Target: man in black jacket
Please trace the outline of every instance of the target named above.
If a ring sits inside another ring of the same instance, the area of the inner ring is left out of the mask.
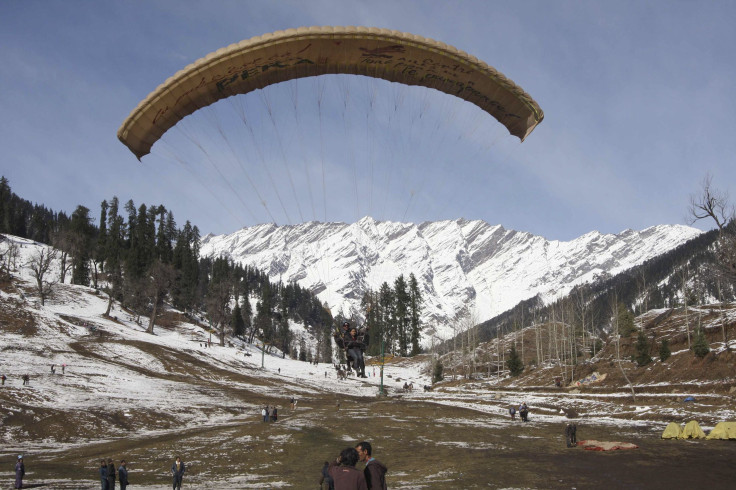
[[[106,475],[108,485],[107,488],[109,490],[114,490],[115,488],[116,472],[114,464],[112,459],[108,459],[107,470],[107,477]]]
[[[172,466],[171,470],[173,479],[173,490],[180,490],[182,485],[183,475],[185,471],[185,465],[181,459],[181,458],[177,456],[175,461]]]
[[[387,490],[387,487],[385,477],[387,471],[387,467],[384,464],[372,457],[372,448],[370,443],[362,440],[356,447],[360,461],[365,463],[364,475],[366,480],[367,486],[369,490]]]

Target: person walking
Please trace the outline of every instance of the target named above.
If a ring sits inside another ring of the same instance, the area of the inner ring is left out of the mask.
[[[107,473],[107,465],[106,461],[102,458],[101,463],[99,470],[101,483],[101,490],[108,490]]]
[[[23,489],[23,480],[25,473],[24,463],[23,460],[23,456],[19,454],[15,467],[15,489]]]
[[[171,470],[173,479],[173,490],[180,490],[182,486],[183,476],[185,472],[185,464],[181,460],[181,459],[178,455],[175,461],[172,466]]]
[[[125,460],[121,460],[120,465],[118,469],[118,477],[120,485],[120,490],[126,490],[128,483],[128,477],[127,464]]]
[[[515,420],[516,408],[513,406],[512,405],[509,409],[509,413],[512,421]]]
[[[23,385],[29,385],[30,383],[30,378],[28,374],[24,374],[22,378],[23,380]]]
[[[107,466],[107,490],[115,490],[116,470],[112,459],[108,459]]]
[[[6,380],[7,379],[5,375],[4,374],[0,376],[0,379],[2,383],[2,385],[4,385]]]
[[[387,472],[387,468],[384,464],[372,457],[372,447],[370,443],[366,441],[361,441],[355,448],[359,456],[359,460],[365,464],[364,475],[368,490],[387,490],[385,476]]]
[[[268,414],[267,409],[268,408],[264,407],[261,412],[262,418],[263,418],[263,422],[267,422],[268,420]]]

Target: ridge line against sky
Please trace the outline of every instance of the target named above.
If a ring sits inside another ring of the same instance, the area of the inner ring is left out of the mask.
[[[736,141],[734,131],[736,69],[731,48],[736,45],[736,4],[730,2],[636,1],[545,2],[333,1],[212,1],[95,2],[91,1],[48,2],[34,1],[0,3],[0,175],[7,177],[14,192],[26,199],[69,214],[81,203],[97,218],[101,201],[114,196],[140,204],[165,204],[181,226],[188,219],[204,233],[224,234],[268,220],[245,177],[224,163],[216,170],[206,159],[181,161],[167,157],[166,148],[140,163],[116,138],[117,128],[137,103],[175,72],[220,47],[276,30],[313,25],[365,25],[405,31],[444,42],[483,60],[523,87],[542,107],[546,118],[522,144],[502,131],[475,131],[474,122],[451,120],[464,109],[451,100],[420,94],[418,104],[426,103],[448,118],[441,135],[424,134],[427,153],[440,153],[431,143],[441,141],[451,160],[393,166],[398,174],[371,183],[350,171],[350,161],[304,161],[304,171],[315,180],[284,174],[280,157],[305,156],[280,120],[283,140],[262,143],[283,196],[267,195],[269,209],[278,224],[311,220],[355,222],[363,216],[416,223],[459,218],[476,219],[556,240],[570,240],[593,230],[607,233],[685,222],[689,197],[709,172],[715,186],[734,195]],[[389,85],[357,85],[350,94],[352,101],[365,88],[410,101],[415,92],[397,92]],[[333,131],[326,140],[340,152],[339,144],[352,145],[359,156],[372,151]],[[398,136],[390,127],[388,145],[373,144],[377,148],[414,141],[406,123]],[[316,105],[305,89],[299,111]],[[288,88],[271,96],[267,106],[289,96]],[[265,190],[272,185],[262,172],[255,183]],[[407,145],[391,154],[402,163]],[[324,119],[326,129],[340,117],[332,114]],[[452,145],[442,138],[458,132]],[[287,202],[293,192],[299,210]],[[258,127],[272,124],[264,117]]]

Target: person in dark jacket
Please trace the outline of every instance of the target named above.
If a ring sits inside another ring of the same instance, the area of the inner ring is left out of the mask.
[[[108,459],[107,468],[107,490],[115,490],[116,470],[112,459]]]
[[[25,473],[24,463],[22,455],[19,455],[15,467],[15,489],[23,489],[23,480]]]
[[[364,475],[369,490],[387,490],[385,476],[387,472],[387,468],[384,464],[372,457],[372,447],[370,443],[366,441],[362,441],[356,446],[356,450],[359,456],[359,460],[365,464]]]
[[[173,479],[173,490],[180,490],[182,486],[183,476],[185,469],[185,464],[181,460],[181,458],[177,456],[175,461],[172,466],[171,470]]]
[[[347,356],[349,361],[358,376],[366,378],[365,371],[365,365],[363,353],[365,349],[365,345],[362,337],[358,334],[358,330],[356,328],[352,328],[345,336],[344,341],[347,351]]]
[[[128,473],[125,460],[121,460],[120,465],[118,469],[118,477],[120,485],[120,490],[126,490],[128,483]]]
[[[107,473],[107,464],[106,462],[103,458],[99,469],[101,482],[101,490],[108,490]]]
[[[333,478],[335,490],[366,490],[368,489],[364,474],[354,467],[359,457],[355,448],[350,447],[343,450],[338,458],[328,466],[328,475]]]
[[[333,478],[328,474],[329,466],[329,462],[324,462],[321,473],[320,486],[320,490],[335,490]]]

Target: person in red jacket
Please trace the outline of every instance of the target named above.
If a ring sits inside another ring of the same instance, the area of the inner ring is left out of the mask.
[[[330,464],[328,468],[328,474],[333,478],[335,490],[368,490],[367,484],[363,472],[355,468],[359,458],[358,451],[354,448],[350,447],[343,450],[337,460]]]
[[[384,464],[372,457],[372,447],[370,443],[366,441],[361,441],[356,447],[360,461],[365,463],[364,476],[369,490],[387,490],[385,476],[387,472],[387,468]]]

